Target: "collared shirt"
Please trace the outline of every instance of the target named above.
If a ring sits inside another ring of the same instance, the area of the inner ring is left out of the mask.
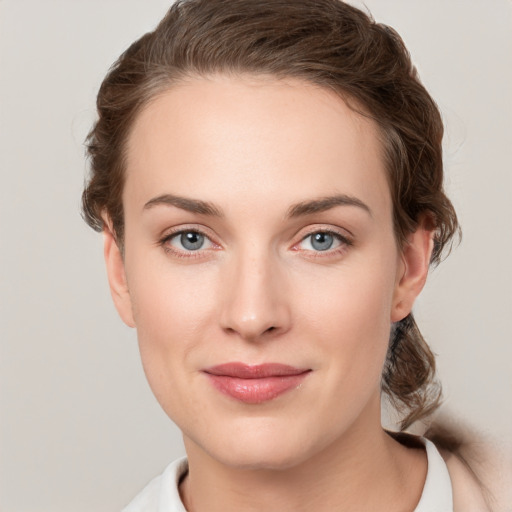
[[[187,512],[180,498],[178,487],[180,480],[188,470],[187,457],[175,461],[168,466],[162,474],[151,481],[122,512]],[[453,512],[452,485],[446,464],[434,444],[427,439],[421,437],[426,449],[428,468],[426,478],[420,501],[413,512]]]

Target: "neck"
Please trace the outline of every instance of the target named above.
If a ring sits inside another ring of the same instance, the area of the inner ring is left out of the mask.
[[[226,465],[211,457],[199,446],[186,437],[185,443],[189,460],[189,474],[180,487],[180,494],[188,512],[216,512],[234,510],[246,512],[259,511],[299,512],[306,511],[325,512],[335,510],[350,512],[365,510],[413,510],[420,499],[426,475],[426,457],[423,449],[406,448],[391,438],[378,424],[378,428],[354,428],[319,453],[296,465],[283,469],[242,469]]]

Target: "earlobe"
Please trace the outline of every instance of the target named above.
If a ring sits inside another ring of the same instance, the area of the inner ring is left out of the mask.
[[[416,231],[410,234],[401,252],[401,264],[394,294],[391,316],[391,322],[396,322],[401,320],[407,316],[411,311],[415,300],[423,288],[427,278],[433,246],[433,230],[420,226]]]
[[[103,231],[104,245],[104,255],[110,290],[116,308],[123,322],[130,327],[135,327],[133,315],[131,299],[127,283],[124,260],[111,227],[106,224]]]

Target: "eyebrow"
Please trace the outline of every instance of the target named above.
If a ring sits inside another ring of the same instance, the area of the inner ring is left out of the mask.
[[[150,209],[156,206],[165,205],[173,206],[192,213],[211,216],[222,217],[223,215],[221,210],[210,202],[189,198],[169,194],[165,194],[151,199],[144,206],[144,210]]]
[[[362,209],[372,216],[371,209],[361,200],[355,197],[343,194],[337,194],[337,195],[325,197],[308,201],[301,202],[291,206],[288,211],[287,217],[292,218],[309,215],[326,211],[338,206],[354,206]]]
[[[362,209],[372,216],[371,209],[362,201],[355,197],[342,194],[301,202],[291,206],[288,210],[287,217],[292,218],[309,215],[326,211],[338,206],[354,206]],[[144,210],[150,209],[156,206],[163,205],[169,205],[194,213],[204,215],[219,217],[223,216],[222,210],[210,202],[168,194],[164,194],[151,199],[144,206]]]

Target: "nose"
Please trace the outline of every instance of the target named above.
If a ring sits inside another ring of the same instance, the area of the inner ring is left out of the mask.
[[[285,280],[285,272],[276,260],[267,254],[247,254],[231,262],[223,286],[222,308],[220,319],[222,329],[229,334],[236,335],[247,341],[255,342],[277,336],[289,330],[291,323],[291,314]]]

